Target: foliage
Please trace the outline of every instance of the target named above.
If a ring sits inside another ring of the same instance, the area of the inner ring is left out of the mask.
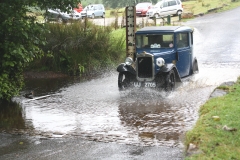
[[[82,0],[80,1],[83,6],[84,7],[90,4],[102,4],[102,0]]]
[[[200,110],[200,117],[195,126],[192,130],[187,133],[186,138],[186,144],[192,143],[196,145],[202,151],[197,154],[186,158],[189,159],[239,159],[240,157],[239,152],[240,154],[240,134],[239,130],[240,130],[239,122],[240,102],[240,79],[238,79],[237,83],[231,87],[229,87],[229,93],[223,97],[219,97],[210,99],[207,103],[202,106]],[[214,119],[217,115],[218,119]]]
[[[102,69],[118,63],[119,59],[124,55],[125,51],[125,35],[123,31],[120,33],[113,32],[111,27],[107,27],[97,26],[89,22],[84,23],[82,22],[75,22],[77,23],[65,24],[51,23],[47,23],[45,27],[50,31],[44,33],[44,37],[46,37],[47,45],[42,46],[42,50],[46,53],[43,58],[39,60],[34,60],[32,68],[39,68],[42,66],[48,66],[47,70],[59,71],[67,73],[73,75],[86,74],[90,74],[98,71]]]
[[[54,8],[58,8],[62,9],[67,10],[66,6],[72,5],[76,3],[75,0],[56,0],[52,1],[32,0],[1,0],[0,5],[1,18],[0,21],[0,54],[0,86],[1,84],[0,93],[0,99],[5,99],[10,100],[11,97],[18,94],[21,89],[23,85],[23,79],[22,72],[24,67],[35,58],[41,56],[42,52],[38,45],[45,45],[45,40],[41,33],[42,33],[44,29],[42,24],[36,23],[33,14],[26,14],[31,12],[28,7],[39,7],[44,10],[49,7]]]

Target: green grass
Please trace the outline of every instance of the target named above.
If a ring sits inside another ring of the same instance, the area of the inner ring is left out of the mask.
[[[196,0],[194,1],[189,1],[183,2],[183,4],[184,12],[196,14],[204,13],[204,14],[208,12],[209,9],[217,8],[222,7],[224,7],[218,11],[222,11],[227,10],[235,8],[238,6],[240,6],[240,2],[239,0],[235,2],[231,2],[231,0]]]
[[[191,143],[197,145],[197,146],[201,152],[185,159],[196,160],[194,159],[200,160],[207,159],[205,160],[212,159],[240,159],[240,124],[239,120],[240,116],[240,77],[236,83],[236,84],[230,87],[223,87],[223,89],[228,88],[228,94],[222,97],[214,98],[211,99],[205,104],[200,108],[200,116],[194,128],[186,134],[186,147]],[[233,131],[224,130],[224,125],[235,130]],[[219,116],[220,120],[215,120],[212,116]]]

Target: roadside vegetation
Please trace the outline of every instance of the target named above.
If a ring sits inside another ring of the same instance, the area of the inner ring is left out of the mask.
[[[43,34],[46,38],[47,44],[39,47],[45,52],[44,56],[40,59],[35,59],[27,69],[33,70],[42,71],[53,71],[60,72],[71,75],[86,75],[95,74],[107,68],[111,68],[121,61],[125,55],[125,34],[124,30],[114,30],[111,26],[107,27],[98,26],[93,24],[89,21],[85,22],[80,22],[72,23],[71,25],[67,24],[51,23],[46,23],[44,27],[48,30]]]
[[[191,153],[196,153],[186,158],[187,160],[218,159],[230,159],[235,160],[240,159],[240,127],[239,123],[240,103],[240,76],[234,86],[221,86],[218,88],[229,92],[225,96],[213,98],[207,101],[200,109],[199,114],[199,118],[196,124],[193,129],[186,134],[186,146],[196,146],[189,149]]]
[[[184,12],[196,14],[204,13],[208,13],[209,10],[214,9],[224,10],[228,10],[229,9],[234,8],[240,5],[240,1],[238,0],[198,0],[194,1],[184,1],[183,4]]]

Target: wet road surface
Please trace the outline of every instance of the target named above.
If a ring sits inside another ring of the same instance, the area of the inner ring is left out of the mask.
[[[136,89],[119,93],[117,86],[117,72],[113,71],[109,72],[101,77],[93,80],[79,83],[72,83],[55,80],[48,81],[44,80],[40,83],[36,82],[33,84],[27,82],[27,90],[35,89],[37,96],[49,95],[49,97],[37,100],[29,100],[22,97],[16,97],[14,101],[21,102],[23,125],[16,130],[6,131],[17,134],[22,134],[25,136],[17,137],[15,142],[13,135],[4,134],[0,137],[6,137],[5,142],[0,148],[0,157],[6,158],[16,156],[17,152],[20,159],[25,159],[27,156],[38,159],[65,159],[63,155],[67,155],[71,159],[82,156],[82,159],[94,159],[98,156],[102,159],[145,159],[150,157],[152,159],[183,159],[184,150],[183,141],[185,132],[192,128],[198,117],[198,111],[200,106],[206,102],[215,87],[226,81],[235,81],[240,74],[240,55],[238,49],[240,46],[240,32],[238,28],[240,25],[240,17],[236,14],[240,12],[240,8],[222,13],[206,15],[195,19],[185,24],[194,27],[194,50],[198,60],[200,73],[183,81],[173,93],[168,95],[163,92],[159,92],[149,89],[140,90]],[[25,145],[26,149],[9,149],[6,144],[10,141],[12,146],[19,146],[19,141],[24,141],[21,147]],[[31,138],[23,138],[29,134]],[[71,150],[76,156],[71,155]],[[24,155],[19,153],[23,151]]]

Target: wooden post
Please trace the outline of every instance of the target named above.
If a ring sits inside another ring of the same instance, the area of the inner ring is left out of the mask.
[[[135,6],[128,6],[128,8],[127,6],[125,10],[126,20],[126,56],[129,57],[133,58],[134,60],[135,56],[134,58],[135,50],[135,40],[136,24],[136,11]]]

